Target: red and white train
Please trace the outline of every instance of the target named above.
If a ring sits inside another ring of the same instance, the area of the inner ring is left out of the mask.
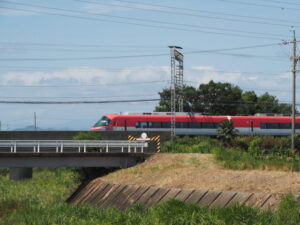
[[[217,135],[218,124],[224,120],[229,120],[233,121],[234,126],[238,131],[238,135],[248,135],[252,134],[263,135],[291,135],[291,117],[289,116],[276,115],[270,116],[265,115],[245,116],[209,116],[196,113],[176,113],[176,126],[175,133],[178,135]],[[171,113],[151,112],[153,113],[138,113],[116,114],[106,114],[90,129],[93,130],[125,131],[169,131],[171,127]],[[296,120],[296,131],[300,131],[300,116]]]

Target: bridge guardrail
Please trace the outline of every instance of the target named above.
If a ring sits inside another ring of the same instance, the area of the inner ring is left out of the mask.
[[[99,148],[99,152],[103,151],[108,152],[112,148],[120,148],[122,152],[132,152],[136,153],[139,149],[142,154],[144,151],[144,147],[148,147],[148,143],[142,140],[136,141],[125,141],[111,140],[107,141],[87,140],[0,140],[0,149],[9,148],[11,153],[16,153],[18,148],[32,148],[34,153],[40,153],[42,148],[55,148],[55,153],[63,153],[65,148],[77,148],[79,153],[83,149],[84,154],[90,148]]]

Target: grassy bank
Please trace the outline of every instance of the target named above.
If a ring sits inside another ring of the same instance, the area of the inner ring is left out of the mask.
[[[169,225],[176,224],[180,225],[184,224],[189,225],[195,224],[212,225],[263,224],[278,225],[282,224],[289,225],[294,225],[299,224],[300,218],[299,210],[300,206],[300,200],[296,200],[291,197],[287,197],[281,204],[279,210],[275,212],[268,212],[241,206],[235,206],[222,209],[212,209],[195,205],[189,205],[173,200],[147,209],[137,205],[123,212],[113,209],[102,209],[89,205],[80,205],[76,206],[70,205],[64,202],[72,190],[76,187],[78,180],[77,172],[67,169],[44,169],[40,170],[35,170],[33,179],[21,181],[10,182],[4,170],[0,176],[0,224],[16,224],[21,225],[36,224],[62,224],[66,225],[83,224],[101,224],[106,225],[115,224],[134,225],[138,224],[147,225]]]
[[[289,198],[285,199],[277,212],[267,212],[240,206],[236,206],[223,209],[210,209],[206,207],[201,207],[197,205],[187,205],[174,200],[146,209],[141,206],[135,206],[123,212],[113,209],[102,209],[89,205],[83,205],[75,206],[64,203],[65,198],[69,195],[70,191],[76,183],[77,179],[76,174],[69,170],[57,169],[59,170],[45,170],[35,171],[35,177],[31,180],[12,182],[8,181],[7,177],[1,176],[0,224],[12,224],[24,225],[33,224],[62,224],[66,225],[83,224],[101,224],[106,225],[113,224],[136,225],[136,224],[147,225],[198,224],[211,225],[260,224],[281,225],[279,224],[292,225],[299,224],[300,216],[298,210],[300,206],[300,201]]]
[[[273,170],[296,171],[300,171],[300,155],[290,149],[290,137],[258,136],[247,136],[243,137],[237,136],[229,143],[224,144],[219,140],[215,138],[205,137],[174,137],[174,144],[170,141],[164,143],[162,147],[162,152],[171,153],[212,153],[215,155],[215,159],[220,162],[220,164],[227,168],[234,169],[262,169]],[[299,136],[296,140],[296,146],[300,148],[300,139]]]

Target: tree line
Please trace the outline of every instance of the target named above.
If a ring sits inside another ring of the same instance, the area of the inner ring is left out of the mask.
[[[215,82],[211,80],[208,84],[202,84],[197,88],[186,85],[183,91],[184,112],[199,112],[211,115],[253,115],[257,113],[270,113],[291,114],[291,105],[279,103],[279,101],[276,97],[271,95],[267,92],[261,95],[257,95],[254,91],[244,91],[238,86],[229,83]],[[156,106],[155,111],[160,112],[166,112],[170,111],[170,100],[171,96],[170,89],[166,88],[159,92],[160,98],[158,106]]]

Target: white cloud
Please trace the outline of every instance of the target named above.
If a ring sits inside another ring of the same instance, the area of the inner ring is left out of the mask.
[[[91,100],[109,100],[132,99],[157,98],[157,93],[164,88],[169,88],[169,82],[146,83],[150,81],[163,81],[170,80],[170,66],[146,66],[144,67],[126,67],[119,71],[111,71],[100,68],[86,67],[71,68],[50,72],[10,72],[0,75],[0,85],[66,85],[93,84],[97,86],[62,88],[0,88],[0,93],[1,99],[48,100],[76,100],[80,99]],[[72,127],[76,128],[80,126],[87,129],[104,114],[109,113],[116,113],[128,111],[140,112],[153,110],[157,102],[145,102],[141,103],[127,103],[92,105],[8,105],[0,109],[0,117],[4,124],[10,124],[11,128],[21,127],[31,123],[33,112],[37,111],[40,125],[44,127]],[[288,101],[290,98],[290,81],[287,74],[282,74],[275,79],[271,76],[247,74],[237,71],[229,72],[221,71],[213,66],[201,66],[186,67],[184,73],[184,80],[194,82],[186,84],[197,87],[201,83],[206,83],[211,80],[225,82],[229,82],[238,85],[244,90],[253,90],[260,94],[266,91],[273,95],[276,95],[282,101]]]
[[[165,80],[169,79],[168,71],[166,67],[160,67],[151,66],[147,67],[129,67],[117,72],[107,71],[109,70],[87,67],[71,68],[63,70],[52,72],[10,72],[6,73],[1,76],[1,83],[5,85],[10,84],[18,84],[31,85],[46,84],[48,83],[53,84],[53,82],[58,83],[56,84],[66,83],[70,80],[72,83],[85,84],[97,84],[102,85],[109,84],[113,82],[138,82],[158,80]]]
[[[190,73],[192,74],[189,74],[190,78],[194,80],[199,81],[199,83],[207,83],[211,80],[223,82],[237,83],[236,82],[241,79],[241,73],[239,72],[221,72],[217,71],[214,67],[206,66],[192,66],[191,69],[195,71]]]

